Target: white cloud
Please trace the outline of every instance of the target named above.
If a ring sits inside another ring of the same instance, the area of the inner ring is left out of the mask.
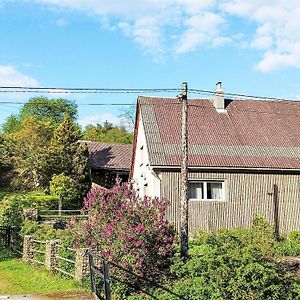
[[[1,86],[10,87],[24,86],[25,87],[37,87],[38,85],[38,81],[33,78],[18,71],[15,67],[7,65],[0,65],[0,84]]]
[[[120,118],[117,116],[111,113],[104,113],[102,114],[90,115],[78,120],[79,125],[80,125],[83,127],[90,124],[94,125],[98,124],[102,124],[103,122],[107,121],[115,125],[120,125]]]
[[[229,38],[221,37],[220,34],[220,26],[225,23],[225,20],[217,14],[207,12],[207,13],[192,16],[184,22],[187,29],[181,36],[178,44],[176,50],[177,53],[183,53],[191,51],[197,49],[201,45],[212,45],[217,46],[229,41]]]
[[[300,67],[299,49],[300,39],[300,24],[299,20],[300,8],[300,1],[296,0],[284,1],[286,0],[254,0],[250,1],[238,0],[224,0],[222,3],[222,9],[228,14],[234,15],[251,20],[257,27],[256,31],[251,42],[251,46],[264,51],[261,61],[256,65],[256,69],[263,72],[267,72],[286,67]]]
[[[299,67],[298,48],[300,41],[300,24],[299,20],[300,10],[300,0],[294,0],[172,0],[100,0],[32,0],[36,3],[46,5],[52,8],[67,9],[79,11],[89,15],[98,16],[105,28],[109,30],[121,30],[127,37],[131,38],[144,52],[153,56],[159,62],[172,51],[180,54],[197,50],[201,47],[219,47],[229,43],[238,47],[249,48],[253,51],[258,50],[261,57],[256,66],[257,70],[265,72],[286,67]],[[244,22],[251,25],[251,29],[244,27],[236,28],[233,16],[239,18]],[[243,40],[233,38],[239,33],[245,36]],[[233,25],[234,30],[232,38],[229,30]],[[253,28],[255,32],[249,32]]]
[[[166,55],[176,47],[179,54],[190,50],[194,50],[198,47],[204,44],[204,39],[207,46],[220,46],[229,41],[228,37],[220,35],[221,29],[216,29],[220,24],[221,17],[209,11],[217,4],[218,0],[142,0],[138,1],[134,0],[101,0],[33,0],[37,3],[48,5],[52,8],[55,7],[76,10],[92,15],[96,15],[106,22],[102,22],[105,28],[116,28],[109,20],[113,20],[119,29],[127,36],[131,38],[144,52],[153,56],[156,61],[162,61]],[[188,39],[188,45],[183,47],[183,39]],[[201,26],[205,25],[205,29],[196,28],[198,22]],[[177,41],[171,40],[176,31]],[[212,28],[206,25],[205,21],[209,22]],[[204,16],[204,21],[201,22],[200,16]],[[171,29],[172,35],[167,34],[169,29]],[[173,42],[173,47],[168,45]],[[204,31],[209,28],[208,32]],[[209,37],[212,32],[213,36]]]
[[[60,27],[63,27],[67,25],[67,21],[65,19],[61,18],[59,20],[58,18],[55,22],[56,25]]]

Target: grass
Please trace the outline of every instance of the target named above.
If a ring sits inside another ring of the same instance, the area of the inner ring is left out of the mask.
[[[75,291],[79,293],[86,291],[77,283],[70,279],[63,278],[60,276],[52,276],[48,271],[41,267],[35,267],[25,264],[19,259],[14,257],[14,256],[11,252],[4,250],[0,250],[0,294],[26,294],[45,295],[60,292],[73,292]]]

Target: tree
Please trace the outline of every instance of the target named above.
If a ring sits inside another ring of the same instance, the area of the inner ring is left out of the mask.
[[[41,186],[42,175],[44,177],[44,164],[48,161],[43,161],[42,159],[47,151],[52,136],[53,128],[49,122],[42,122],[31,116],[22,119],[20,129],[4,135],[5,141],[6,151],[9,151],[10,160],[16,174],[14,182],[15,182],[14,186],[18,188],[35,188]]]
[[[135,124],[135,121],[136,107],[132,105],[124,109],[123,108],[119,117],[121,118],[121,123],[124,127],[125,128],[130,132],[132,132],[134,128]]]
[[[91,182],[89,174],[88,159],[88,153],[86,145],[78,143],[81,137],[81,133],[78,125],[67,116],[65,116],[63,122],[59,125],[54,134],[49,151],[49,164],[51,167],[53,174],[59,174],[63,173],[67,176],[69,176],[75,181],[78,192],[78,196],[74,200],[74,205],[80,206],[82,198],[89,190],[91,185]]]
[[[61,212],[63,204],[67,205],[71,203],[73,199],[77,197],[77,189],[75,180],[72,177],[64,175],[62,172],[61,174],[53,176],[51,181],[50,184],[50,193],[59,197],[59,214],[61,214]]]
[[[2,126],[2,130],[3,134],[10,134],[18,131],[22,129],[22,124],[19,117],[20,116],[14,115],[13,114],[9,116],[6,121]]]
[[[63,122],[64,116],[68,115],[70,119],[75,120],[77,116],[77,105],[73,102],[66,99],[61,98],[53,99],[49,99],[45,97],[37,97],[31,99],[24,105],[19,114],[20,119],[25,118],[29,116],[32,116],[36,118],[41,121],[49,121],[54,124],[57,125]]]
[[[103,142],[114,143],[131,144],[133,141],[133,134],[127,131],[124,127],[116,126],[115,126],[107,121],[105,121],[102,126],[101,124],[93,125],[87,125],[83,131],[83,137],[85,140],[98,141]]]

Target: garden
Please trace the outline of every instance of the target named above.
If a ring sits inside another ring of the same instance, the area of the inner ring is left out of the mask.
[[[28,206],[28,196],[3,196],[0,214],[0,223],[19,226],[21,236],[32,234],[39,240],[60,239],[63,246],[87,247],[101,257],[115,264],[110,264],[111,286],[114,299],[166,299],[300,299],[300,232],[292,232],[288,235],[275,236],[273,227],[260,215],[253,220],[253,225],[249,228],[223,229],[214,232],[198,231],[189,242],[189,259],[183,260],[180,256],[178,238],[172,226],[164,217],[169,201],[149,198],[138,199],[133,191],[125,184],[114,186],[111,190],[97,188],[91,190],[85,199],[84,208],[87,218],[83,219],[75,218],[69,221],[66,230],[57,229],[32,221],[24,221],[21,216],[23,207]],[[103,289],[103,282],[99,279],[97,283],[99,290]]]

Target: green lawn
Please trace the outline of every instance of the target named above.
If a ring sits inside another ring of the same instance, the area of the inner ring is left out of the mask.
[[[42,268],[37,268],[23,263],[20,259],[14,258],[12,254],[4,250],[0,251],[0,294],[33,294],[44,295],[53,293],[71,291],[84,292],[84,289],[78,284],[72,280],[63,278],[59,276],[52,276],[49,272]]]

